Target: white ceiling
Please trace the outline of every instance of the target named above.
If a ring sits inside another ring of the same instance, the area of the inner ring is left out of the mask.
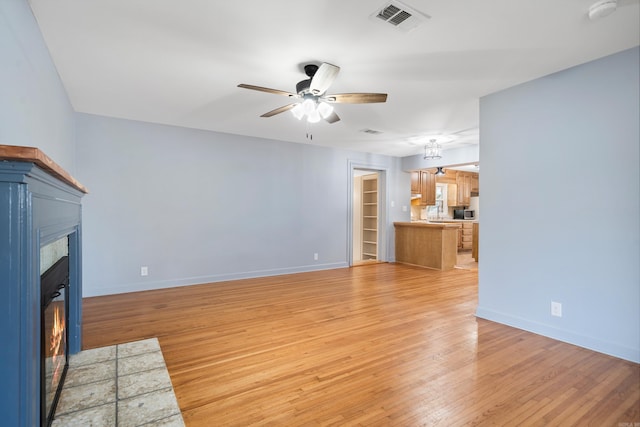
[[[620,0],[613,15],[591,22],[586,15],[592,0],[404,0],[406,4],[432,17],[408,33],[369,16],[388,3],[377,0],[317,0],[313,1],[257,0],[212,1],[208,0],[29,0],[75,111],[165,124],[399,156],[420,154],[424,138],[455,135],[445,148],[478,143],[479,97],[640,44],[640,14],[638,0]],[[295,92],[295,83],[304,79],[303,64],[329,62],[342,68],[328,93],[361,92],[388,92],[387,103],[359,105],[336,104],[336,113],[343,119],[333,125],[323,122],[311,125],[312,142],[306,139],[307,125],[286,112],[267,119],[259,115],[290,102],[286,97],[238,88],[239,82]],[[363,132],[364,128],[383,132],[376,136]]]

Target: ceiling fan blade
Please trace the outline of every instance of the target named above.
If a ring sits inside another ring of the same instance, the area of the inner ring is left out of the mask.
[[[327,63],[322,63],[321,65],[313,76],[310,83],[310,90],[312,94],[316,95],[320,95],[326,92],[326,91],[336,78],[339,71],[340,67]]]
[[[244,84],[239,84],[238,87],[248,89],[265,92],[274,94],[287,96],[292,97],[299,97],[299,95],[284,91],[281,90],[268,88],[259,86]]]
[[[275,109],[261,115],[260,117],[271,117],[273,116],[289,110],[296,106],[298,104],[296,103],[292,103],[294,104],[289,104]]]
[[[339,121],[340,121],[340,117],[334,112],[332,112],[329,116],[324,119],[327,122],[331,124],[336,122]]]
[[[381,93],[346,93],[342,94],[333,94],[325,96],[324,100],[328,102],[339,103],[353,104],[372,103],[381,103],[386,102],[387,94]]]

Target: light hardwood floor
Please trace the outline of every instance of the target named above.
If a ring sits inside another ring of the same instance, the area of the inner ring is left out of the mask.
[[[186,426],[309,425],[381,425],[404,426],[527,425],[633,426],[640,421],[640,365],[474,317],[477,300],[477,270],[455,270],[444,272],[392,264],[374,264],[360,267],[91,298],[84,299],[84,348],[92,348],[158,336]]]

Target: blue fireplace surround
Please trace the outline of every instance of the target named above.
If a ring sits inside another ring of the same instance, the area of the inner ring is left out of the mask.
[[[66,173],[58,174],[48,166],[59,167],[40,152],[34,161],[15,161],[3,156],[2,149],[8,146],[0,146],[0,292],[0,384],[2,391],[0,398],[0,424],[8,426],[38,426],[40,422],[40,368],[40,315],[40,248],[67,235],[69,239],[69,326],[69,352],[73,354],[81,351],[82,292],[81,269],[81,198],[87,190],[80,185],[74,185],[74,180],[64,179]],[[40,159],[50,160],[44,163]]]

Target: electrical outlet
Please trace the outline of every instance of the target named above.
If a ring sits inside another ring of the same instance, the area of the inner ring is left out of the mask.
[[[318,258],[318,253],[314,253],[314,260],[316,260],[317,262]]]
[[[141,266],[140,271],[140,275],[143,276],[148,276],[148,267],[146,266]]]
[[[551,304],[551,315],[557,317],[562,317],[562,305],[561,303],[552,301]]]

